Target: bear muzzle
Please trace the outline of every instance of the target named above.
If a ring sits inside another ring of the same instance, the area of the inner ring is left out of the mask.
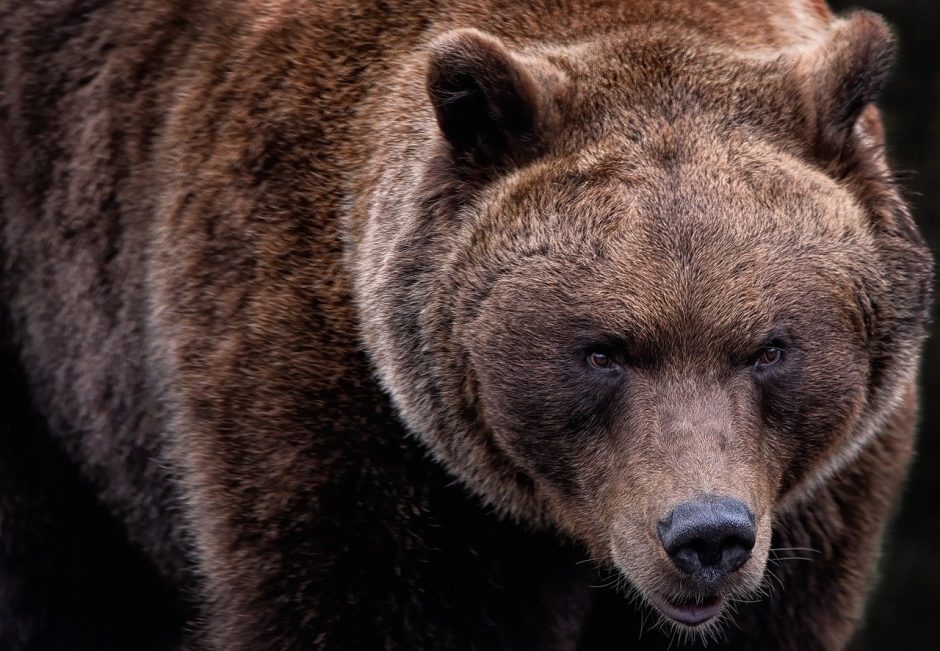
[[[712,495],[684,502],[675,507],[657,526],[659,539],[671,562],[695,590],[696,595],[691,597],[654,598],[654,602],[660,611],[674,621],[689,627],[695,627],[715,619],[721,612],[726,600],[722,593],[729,577],[743,567],[750,558],[757,539],[756,519],[750,509],[740,500]]]

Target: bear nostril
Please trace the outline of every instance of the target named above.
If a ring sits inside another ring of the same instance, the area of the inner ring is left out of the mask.
[[[720,558],[721,568],[724,572],[729,573],[736,571],[750,558],[752,549],[754,545],[754,538],[744,538],[734,537],[723,545]]]
[[[737,570],[749,559],[756,540],[756,530],[754,516],[743,502],[735,499],[709,496],[702,499],[681,503],[658,526],[659,536],[665,550],[674,564],[686,574],[697,576],[709,575],[714,578],[721,578]]]

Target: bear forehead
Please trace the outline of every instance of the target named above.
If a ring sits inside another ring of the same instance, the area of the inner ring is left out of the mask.
[[[553,312],[560,318],[589,314],[598,325],[606,323],[613,330],[684,331],[693,324],[699,334],[723,340],[730,333],[762,337],[776,320],[803,320],[810,313],[817,322],[850,319],[856,306],[857,263],[875,254],[865,214],[851,194],[821,171],[787,153],[759,142],[728,142],[686,147],[682,155],[665,161],[651,158],[635,143],[632,149],[605,147],[586,150],[574,156],[542,162],[506,180],[475,229],[483,229],[490,254],[500,257],[499,267],[519,274],[513,282],[527,297],[534,312]]]
[[[682,131],[674,125],[665,125],[661,131],[650,135],[647,141],[625,143],[615,140],[583,149],[573,155],[542,161],[505,179],[486,200],[485,227],[494,232],[520,230],[555,243],[588,243],[595,248],[605,242],[642,247],[653,241],[659,247],[712,246],[740,251],[744,247],[761,246],[767,254],[776,249],[779,254],[820,251],[834,257],[873,246],[867,215],[853,195],[818,167],[769,142],[730,136],[724,138],[692,128]]]

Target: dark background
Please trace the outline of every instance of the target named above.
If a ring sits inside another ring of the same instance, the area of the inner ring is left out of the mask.
[[[852,649],[870,651],[886,649],[940,649],[937,633],[940,622],[940,321],[935,307],[931,339],[926,346],[921,385],[922,409],[917,458],[890,536],[885,543],[880,582],[869,605],[867,625]],[[837,11],[859,6],[881,13],[894,27],[901,48],[892,80],[880,104],[885,117],[890,159],[901,177],[916,218],[936,257],[940,257],[940,33],[940,3],[936,0],[867,0],[830,2]]]

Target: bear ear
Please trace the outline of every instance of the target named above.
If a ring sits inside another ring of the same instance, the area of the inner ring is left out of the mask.
[[[518,55],[505,46],[499,39],[475,29],[458,29],[446,33],[431,43],[427,72],[427,89],[440,130],[458,158],[480,165],[491,165],[509,161],[517,162],[534,156],[545,143],[547,135],[560,120],[557,99],[565,82],[563,73],[547,61]]]
[[[856,11],[835,23],[824,41],[801,59],[797,74],[810,84],[810,100],[816,126],[817,153],[823,158],[839,157],[847,144],[863,110],[877,99],[887,79],[893,62],[895,49],[891,31],[880,16],[867,11]]]

